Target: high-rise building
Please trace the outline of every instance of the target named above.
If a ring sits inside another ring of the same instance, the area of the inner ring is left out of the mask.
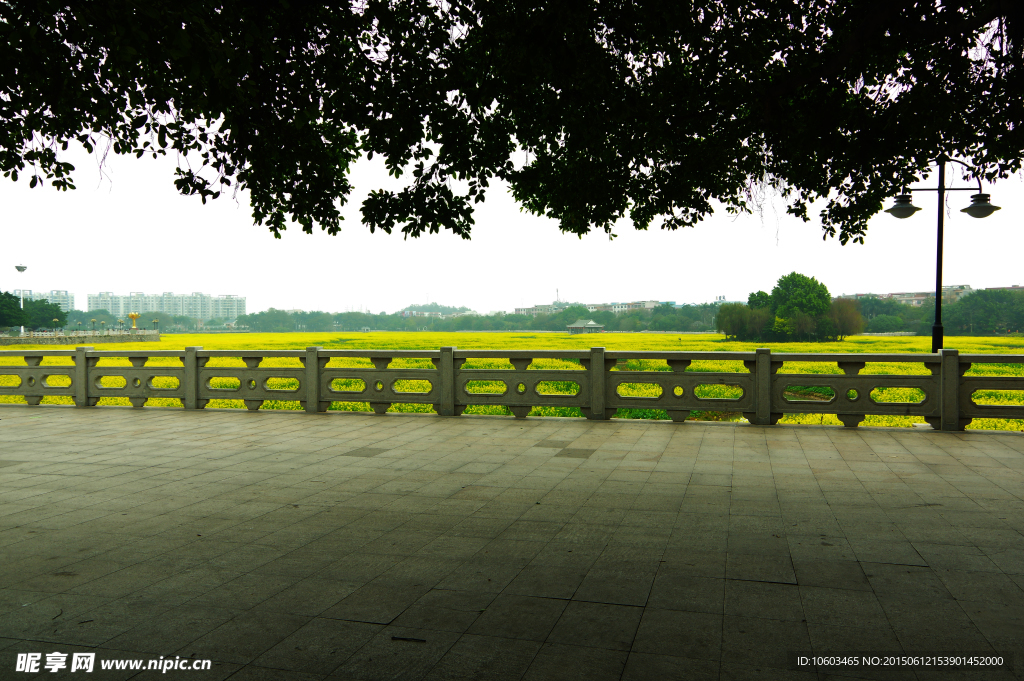
[[[246,313],[246,298],[234,295],[213,296],[198,292],[190,294],[176,294],[169,292],[158,294],[146,294],[142,292],[134,292],[127,295],[119,295],[108,292],[88,295],[88,312],[104,309],[115,316],[123,316],[131,312],[141,313],[158,312],[176,316],[186,316],[204,321],[214,318],[232,320]]]
[[[59,305],[62,311],[67,312],[74,309],[74,295],[65,290],[54,290],[47,292],[16,289],[12,293],[19,298],[24,294],[24,300],[46,300],[51,303]]]

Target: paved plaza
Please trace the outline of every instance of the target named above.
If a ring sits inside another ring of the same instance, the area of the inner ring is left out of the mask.
[[[1024,434],[859,428],[755,426],[711,423],[366,414],[12,406],[0,408],[0,679],[192,679],[196,681],[429,679],[536,680],[783,679],[1022,679],[1024,672]],[[837,673],[796,669],[794,655],[847,653],[1013,655],[1013,669],[849,666]],[[20,654],[95,653],[95,671],[15,671]],[[212,660],[204,671],[103,670],[101,661],[161,659]]]

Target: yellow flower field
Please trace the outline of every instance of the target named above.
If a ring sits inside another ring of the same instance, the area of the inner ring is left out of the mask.
[[[164,335],[160,343],[95,344],[96,350],[181,350],[188,346],[200,346],[208,350],[296,350],[315,345],[327,349],[432,350],[449,345],[464,349],[555,350],[604,346],[607,350],[652,351],[752,351],[760,344],[726,341],[719,335],[681,335],[654,333],[612,333],[595,335],[531,332],[493,333],[351,333],[198,334]],[[772,352],[817,353],[927,353],[930,348],[930,337],[877,337],[859,336],[832,343],[772,343]],[[1024,338],[952,337],[946,339],[946,347],[958,349],[961,353],[1024,354]],[[923,364],[892,364],[870,363],[861,374],[928,374]],[[973,366],[968,375],[1024,376],[1024,364],[989,364]],[[1024,404],[1024,391],[987,391],[976,394],[976,402],[989,404]],[[781,373],[842,374],[836,363],[786,363]],[[917,389],[887,388],[874,395],[882,402],[916,402],[924,395]],[[967,427],[977,429],[1024,430],[1024,419],[976,419]],[[693,363],[687,371],[746,372],[740,361],[702,361]],[[787,414],[780,423],[796,423],[842,425],[833,414]],[[867,416],[862,426],[909,426],[924,419],[905,416]],[[665,361],[631,361],[621,368],[633,371],[669,371]],[[701,397],[738,397],[738,390],[726,385],[705,386],[697,394]],[[530,415],[561,416],[583,416],[577,408],[535,407]],[[618,417],[667,419],[663,410],[621,409]],[[583,369],[579,364],[566,360],[537,360],[532,369]],[[464,366],[471,369],[513,368],[504,360],[475,359]],[[499,382],[477,381],[470,387],[473,393],[499,392],[505,387]],[[331,410],[370,411],[367,402],[332,402]],[[740,420],[738,413],[694,412],[696,419]],[[392,404],[391,412],[432,412],[430,405]],[[652,384],[628,384],[622,393],[642,397],[652,389]],[[547,383],[545,392],[557,395],[573,391],[573,383]],[[473,406],[466,413],[507,414],[505,406]],[[428,360],[395,360],[394,367],[433,368]],[[329,366],[372,366],[367,358],[347,360],[333,359]],[[299,409],[298,401],[264,402],[264,409]],[[297,359],[266,359],[262,366],[302,366]],[[209,407],[243,408],[242,400],[211,400]],[[216,358],[208,366],[245,366],[239,358]],[[74,346],[3,346],[3,350],[68,349]],[[147,406],[182,406],[177,399],[149,399]],[[278,379],[269,386],[280,390],[298,387],[293,379]],[[426,389],[413,380],[399,383],[396,388],[409,391]],[[98,366],[129,366],[127,359],[102,359]],[[155,358],[148,363],[153,366],[179,366],[178,360]],[[0,385],[16,385],[16,378],[0,371]],[[128,404],[127,398],[102,398],[100,404]],[[0,366],[23,363],[18,357],[0,357]],[[43,365],[71,365],[70,359],[50,358]],[[0,395],[0,403],[25,402],[21,397]],[[71,403],[70,398],[50,397],[44,403]],[[821,390],[809,386],[800,398],[812,397]],[[360,389],[358,385],[343,385],[339,379],[334,389]],[[113,387],[115,378],[104,378]]]

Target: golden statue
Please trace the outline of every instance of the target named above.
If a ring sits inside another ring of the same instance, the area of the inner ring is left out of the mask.
[[[142,316],[139,313],[133,312],[127,315],[132,321],[132,329],[137,329],[136,324],[136,320]]]

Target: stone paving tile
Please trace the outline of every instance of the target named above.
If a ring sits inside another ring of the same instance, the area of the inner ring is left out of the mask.
[[[0,669],[10,669],[16,653],[50,647],[101,651],[109,657],[197,656],[216,661],[210,679],[565,679],[817,679],[788,665],[790,651],[1003,651],[1024,657],[1024,437],[1000,433],[937,433],[929,430],[756,427],[716,424],[397,416],[244,412],[3,407],[0,429]],[[1021,678],[1006,670],[947,670],[946,676],[918,670],[915,678]],[[835,678],[912,678],[877,669]]]
[[[540,642],[466,634],[457,641],[424,678],[429,681],[477,681],[486,679],[488,681],[519,681],[535,659],[542,645]]]
[[[440,661],[459,639],[458,633],[390,626],[382,629],[343,664],[328,678],[369,680],[382,679],[421,679]]]
[[[593,647],[567,645],[555,643],[545,643],[524,675],[523,681],[560,681],[564,680],[593,681],[618,681],[621,677],[628,655],[626,651]]]
[[[527,640],[545,641],[567,606],[567,600],[503,594],[495,598],[488,607],[475,621],[469,629],[468,633],[480,635]]]

